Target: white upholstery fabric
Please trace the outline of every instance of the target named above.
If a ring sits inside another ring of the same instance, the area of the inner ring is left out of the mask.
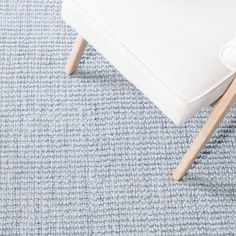
[[[236,32],[236,0],[228,0],[146,0],[64,0],[62,10],[62,17],[69,25],[77,31],[92,45],[99,51],[129,80],[139,89],[173,121],[178,125],[185,121],[204,107],[209,105],[223,93],[233,78],[234,72],[223,64],[219,57],[220,48],[231,40]]]
[[[222,48],[220,53],[220,57],[223,63],[231,69],[231,70],[236,71],[236,38],[235,38],[227,44]]]

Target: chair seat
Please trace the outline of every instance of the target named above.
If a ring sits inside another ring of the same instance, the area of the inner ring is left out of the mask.
[[[62,17],[69,25],[77,31],[93,46],[100,52],[132,83],[140,90],[176,124],[181,124],[203,108],[209,105],[222,95],[232,80],[235,72],[221,62],[219,55],[220,49],[236,35],[236,0],[230,0],[155,0],[64,0],[62,10]]]

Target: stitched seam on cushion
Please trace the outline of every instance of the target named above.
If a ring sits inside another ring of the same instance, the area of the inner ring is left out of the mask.
[[[195,98],[188,100],[184,98],[179,95],[174,91],[167,85],[162,81],[146,66],[144,62],[143,62],[129,49],[116,37],[108,30],[107,30],[105,26],[101,23],[94,17],[75,0],[72,1],[80,8],[92,19],[108,34],[114,39],[121,44],[123,48],[124,48],[141,64],[148,70],[150,74],[154,77],[167,89],[172,93],[179,99],[182,100],[183,103],[188,104],[196,102],[201,99],[205,96],[211,92],[213,92],[220,86],[233,76],[235,72],[231,72],[228,76],[225,77],[219,82],[215,85],[211,87],[205,91],[200,95]],[[156,83],[155,79],[154,81],[153,79],[154,83]]]

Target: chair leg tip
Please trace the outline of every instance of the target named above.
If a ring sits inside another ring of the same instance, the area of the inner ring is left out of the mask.
[[[64,73],[68,76],[72,75],[75,71],[76,70],[70,70],[66,68],[64,71]]]
[[[174,172],[171,174],[171,180],[178,182],[181,181],[182,177],[182,176],[179,175]]]

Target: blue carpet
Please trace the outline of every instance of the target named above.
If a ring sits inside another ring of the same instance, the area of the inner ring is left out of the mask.
[[[72,45],[75,34],[60,18],[60,1],[48,0],[0,0],[0,185],[0,235],[143,235],[236,235],[236,107],[234,107],[198,159],[197,163],[181,183],[172,182],[169,177],[171,172],[179,161],[206,118],[209,110],[204,110],[181,127],[177,127],[172,123],[146,98],[125,79],[97,52],[89,45],[82,59],[79,70],[71,77],[66,77],[63,72],[65,63]]]

